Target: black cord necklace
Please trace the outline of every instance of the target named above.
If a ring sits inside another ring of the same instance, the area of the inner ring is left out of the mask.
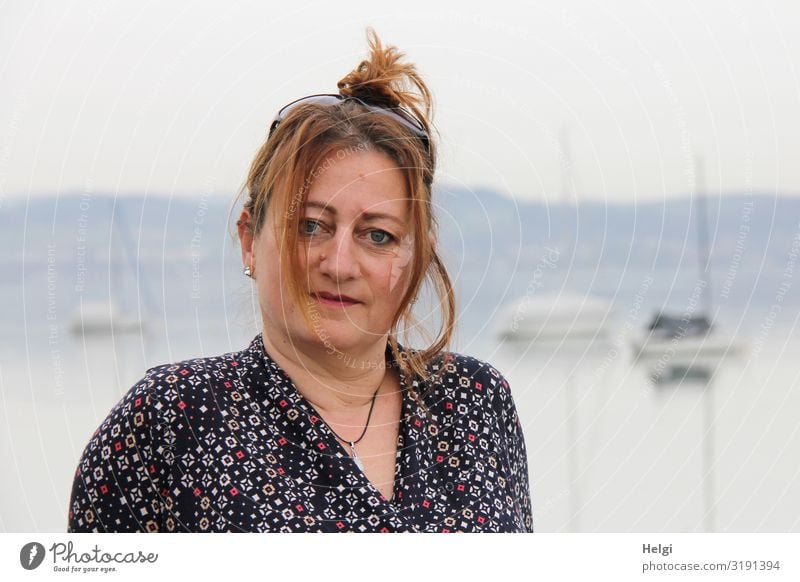
[[[328,427],[333,434],[340,440],[348,444],[351,450],[353,460],[359,469],[363,472],[364,468],[363,461],[358,456],[356,452],[355,445],[363,439],[369,426],[370,421],[376,399],[377,394],[383,382],[383,378],[381,383],[376,390],[373,395],[368,415],[364,429],[358,439],[354,441],[347,440],[338,435],[328,422]]]

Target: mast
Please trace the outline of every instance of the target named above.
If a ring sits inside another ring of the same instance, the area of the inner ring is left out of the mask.
[[[704,432],[702,442],[702,457],[703,473],[702,477],[703,491],[703,506],[705,510],[703,516],[704,532],[714,532],[716,528],[716,501],[715,497],[716,483],[714,467],[715,449],[715,430],[714,417],[715,407],[712,375],[703,393],[703,422]],[[696,183],[698,255],[699,278],[706,283],[703,289],[702,304],[706,320],[711,325],[712,309],[711,270],[707,226],[707,214],[705,190],[705,170],[702,156],[697,155],[695,159],[695,175]]]
[[[712,308],[711,270],[707,226],[707,214],[705,188],[705,174],[703,157],[699,155],[695,157],[695,195],[697,210],[697,227],[698,259],[699,279],[705,282],[702,295],[702,303],[704,314],[710,323]]]
[[[567,466],[569,494],[569,511],[568,532],[581,532],[580,513],[582,509],[582,494],[580,480],[579,439],[580,425],[579,427],[577,386],[574,377],[574,371],[570,370],[564,381],[565,405],[565,419],[568,445],[567,454]],[[560,134],[560,143],[562,170],[561,213],[562,217],[560,231],[557,239],[562,247],[559,251],[565,254],[569,248],[572,265],[577,248],[577,235],[576,233],[574,246],[568,219],[570,211],[574,209],[577,226],[579,213],[573,170],[568,126],[562,126]]]

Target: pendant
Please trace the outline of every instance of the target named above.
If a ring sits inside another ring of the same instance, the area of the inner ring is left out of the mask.
[[[352,458],[358,468],[363,472],[364,470],[364,465],[361,459],[357,455],[354,442],[349,442],[352,454]]]

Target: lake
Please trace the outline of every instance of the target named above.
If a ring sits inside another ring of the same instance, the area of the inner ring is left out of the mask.
[[[775,327],[744,339],[742,355],[725,359],[706,377],[692,376],[670,383],[653,383],[648,366],[634,360],[627,337],[612,332],[610,340],[543,345],[527,342],[502,342],[488,333],[460,338],[457,349],[488,361],[502,371],[511,385],[525,431],[536,531],[627,532],[783,532],[800,530],[800,422],[800,372],[795,360],[798,346],[792,327]],[[4,329],[0,337],[0,387],[3,427],[0,433],[0,461],[6,469],[0,477],[0,529],[11,532],[64,531],[73,472],[84,445],[110,409],[149,366],[195,356],[210,355],[244,348],[256,331],[246,314],[231,323],[198,318],[153,326],[145,333],[82,337],[71,335],[63,321],[54,326],[38,321],[26,328]]]

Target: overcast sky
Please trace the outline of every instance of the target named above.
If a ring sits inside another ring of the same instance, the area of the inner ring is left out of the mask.
[[[469,187],[487,186],[520,198],[556,201],[564,196],[565,184],[575,184],[571,197],[617,201],[649,200],[688,194],[694,185],[693,158],[704,157],[708,191],[800,194],[800,10],[796,1],[770,2],[715,1],[527,2],[323,2],[97,2],[5,2],[0,20],[0,196],[9,197],[87,191],[187,195],[236,192],[277,108],[309,92],[336,92],[336,82],[366,55],[365,26],[373,25],[386,43],[398,45],[424,74],[435,94],[441,142],[440,184]]]

